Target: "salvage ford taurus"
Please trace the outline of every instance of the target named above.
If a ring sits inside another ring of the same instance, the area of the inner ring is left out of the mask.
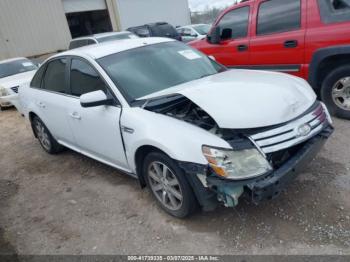
[[[241,70],[229,70],[194,49],[174,40],[162,38],[142,38],[102,44],[69,51],[50,58],[39,69],[28,88],[21,89],[20,96],[25,113],[43,149],[50,153],[57,153],[67,147],[114,167],[139,179],[142,186],[148,186],[158,204],[167,212],[176,217],[184,217],[190,214],[199,206],[205,210],[213,210],[220,202],[229,207],[236,206],[240,198],[248,197],[255,203],[276,197],[281,191],[296,175],[302,165],[310,160],[321,147],[333,131],[331,120],[325,106],[317,100],[313,91],[305,81],[296,77],[278,73]]]

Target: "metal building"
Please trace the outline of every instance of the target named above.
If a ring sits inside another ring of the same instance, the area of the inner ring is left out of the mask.
[[[30,57],[55,52],[66,49],[70,40],[75,37],[97,33],[123,30],[131,26],[141,25],[147,23],[165,21],[175,26],[189,24],[190,22],[190,13],[187,0],[80,0],[0,0],[0,60],[13,57],[22,56]]]

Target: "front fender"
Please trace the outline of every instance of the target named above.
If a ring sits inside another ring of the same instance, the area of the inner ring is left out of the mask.
[[[208,164],[202,153],[202,145],[210,145],[230,149],[231,147],[227,142],[215,135],[203,129],[196,126],[174,118],[145,110],[140,108],[127,108],[123,110],[121,121],[122,128],[127,126],[128,130],[133,130],[133,133],[123,131],[122,129],[128,163],[133,172],[136,172],[135,153],[140,147],[148,145],[155,147],[163,151],[170,157],[176,160],[201,164]]]

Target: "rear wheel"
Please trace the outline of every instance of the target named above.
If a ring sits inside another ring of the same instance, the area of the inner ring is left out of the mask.
[[[45,125],[41,120],[41,119],[35,116],[32,121],[33,127],[33,129],[42,147],[47,153],[51,154],[55,154],[61,152],[63,148],[53,137]]]
[[[322,99],[326,104],[329,110],[332,114],[341,118],[350,119],[350,66],[342,66],[335,69],[327,75],[325,79],[322,84],[321,95]]]
[[[183,218],[193,213],[197,207],[197,203],[195,197],[182,169],[178,167],[177,163],[166,155],[158,152],[151,152],[145,159],[143,169],[145,176],[146,182],[150,190],[160,207],[173,216],[180,218]]]

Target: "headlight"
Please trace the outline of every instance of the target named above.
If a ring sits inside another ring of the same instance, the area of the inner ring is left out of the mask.
[[[245,179],[255,177],[263,174],[267,172],[273,170],[271,166],[262,154],[255,148],[235,151],[231,150],[215,148],[207,146],[203,146],[202,149],[204,155],[208,161],[210,166],[215,172],[218,175],[222,177],[234,180]]]
[[[3,87],[1,85],[0,88],[0,96],[7,96],[8,94],[7,90]]]

